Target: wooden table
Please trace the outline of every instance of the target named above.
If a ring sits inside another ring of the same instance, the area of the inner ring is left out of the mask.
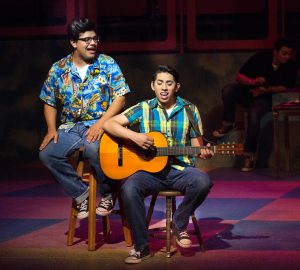
[[[289,127],[289,116],[293,116],[296,115],[300,116],[300,103],[296,102],[286,102],[273,106],[273,110],[274,132],[274,138],[275,170],[275,174],[278,179],[280,176],[280,146],[279,123],[279,116],[282,115],[284,120],[284,138],[285,160],[285,169],[288,173],[290,170],[290,150]]]

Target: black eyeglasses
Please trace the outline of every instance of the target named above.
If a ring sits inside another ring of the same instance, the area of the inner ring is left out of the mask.
[[[95,37],[88,37],[82,38],[78,38],[78,40],[83,41],[87,44],[90,44],[92,40],[96,43],[100,42],[99,41],[99,37],[97,36],[93,36]]]

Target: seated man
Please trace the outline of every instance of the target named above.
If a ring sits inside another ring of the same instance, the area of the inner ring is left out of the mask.
[[[77,218],[82,219],[88,216],[89,193],[88,186],[83,183],[68,159],[76,150],[84,146],[83,157],[88,160],[100,188],[101,200],[95,212],[100,215],[108,215],[113,209],[113,194],[116,188],[115,182],[105,178],[99,163],[99,141],[103,131],[102,126],[104,121],[122,111],[125,104],[125,96],[130,90],[119,66],[113,58],[104,54],[98,54],[97,49],[99,42],[99,37],[96,32],[96,24],[87,18],[73,19],[68,28],[68,37],[72,52],[68,55],[52,65],[39,96],[44,103],[44,114],[47,126],[47,132],[39,148],[39,156],[41,161],[49,170],[67,194],[75,200],[77,204],[78,213]],[[57,129],[56,119],[59,111],[61,124]]]
[[[146,212],[144,202],[144,198],[151,194],[156,194],[160,191],[170,189],[179,191],[186,195],[174,214],[173,218],[172,229],[179,247],[187,248],[191,246],[191,241],[186,231],[189,221],[189,217],[204,200],[212,187],[212,183],[207,174],[194,167],[194,158],[187,155],[175,156],[169,160],[169,164],[161,171],[156,173],[151,173],[144,171],[139,171],[130,176],[122,186],[121,191],[125,211],[132,231],[134,243],[134,249],[130,251],[129,256],[125,259],[125,263],[134,264],[139,263],[150,256],[149,243],[146,222]],[[148,149],[154,145],[154,139],[146,133],[154,131],[161,132],[166,138],[169,146],[198,146],[202,145],[202,125],[199,113],[197,107],[191,103],[177,96],[180,85],[178,81],[179,76],[174,68],[167,66],[159,66],[152,78],[151,87],[157,97],[141,102],[125,111],[121,114],[115,116],[104,123],[103,128],[107,133],[120,138],[131,141],[142,149]],[[201,149],[200,158],[206,158],[212,157],[213,153],[210,149],[209,145]],[[141,134],[126,127],[135,124],[139,124]]]
[[[222,126],[213,132],[214,138],[221,138],[235,127],[235,105],[238,104],[248,108],[248,122],[244,146],[245,154],[244,152],[245,159],[244,164],[240,171],[247,172],[254,170],[255,157],[260,133],[260,122],[264,115],[272,110],[272,94],[287,91],[288,88],[293,87],[296,79],[297,68],[293,59],[293,47],[290,41],[286,39],[280,39],[275,42],[273,51],[261,52],[254,55],[241,67],[236,76],[237,83],[230,84],[224,87],[222,91],[222,95],[224,108]]]

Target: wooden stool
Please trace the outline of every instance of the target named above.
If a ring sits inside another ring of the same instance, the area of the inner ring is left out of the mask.
[[[77,164],[77,174],[81,177],[83,182],[87,183],[89,186],[89,205],[88,228],[88,251],[95,251],[96,222],[96,212],[95,214],[96,206],[96,194],[97,184],[92,172],[90,171],[84,174],[84,169],[83,148],[80,148],[78,153]],[[120,210],[113,210],[112,213],[121,215],[122,221],[123,231],[126,244],[128,247],[132,246],[131,234],[128,223],[123,211],[123,205],[119,195],[118,198]],[[69,228],[67,240],[67,246],[73,245],[73,240],[75,232],[76,223],[77,217],[77,205],[75,201],[76,200],[72,200],[71,212],[69,222]],[[110,240],[111,231],[110,228],[109,216],[102,217],[103,232],[104,238],[106,242]]]
[[[148,228],[149,226],[153,212],[156,200],[158,196],[162,196],[166,197],[166,229],[165,227],[166,233],[166,257],[171,257],[171,256],[176,250],[175,248],[171,250],[171,220],[173,215],[176,210],[176,197],[179,196],[183,196],[182,192],[171,190],[165,190],[167,191],[162,191],[157,194],[152,196],[148,211],[147,218],[147,224]],[[197,220],[194,213],[193,213],[191,217],[192,217],[192,221],[194,226],[195,231],[201,250],[204,251],[204,245],[200,229],[199,228]]]
[[[275,167],[275,177],[280,179],[280,153],[281,139],[280,141],[279,115],[283,116],[284,129],[283,132],[285,156],[285,172],[289,172],[291,168],[290,156],[291,152],[290,145],[290,128],[289,117],[296,116],[300,116],[300,106],[296,104],[292,103],[288,104],[284,102],[272,107],[273,111],[274,133],[274,145]]]

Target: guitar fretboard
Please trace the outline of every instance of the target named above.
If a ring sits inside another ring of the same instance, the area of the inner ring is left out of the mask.
[[[186,147],[158,147],[157,150],[156,156],[164,156],[181,155],[196,155],[200,154],[201,149],[206,147],[196,147],[188,146]],[[214,151],[214,147],[212,147],[213,152]]]

